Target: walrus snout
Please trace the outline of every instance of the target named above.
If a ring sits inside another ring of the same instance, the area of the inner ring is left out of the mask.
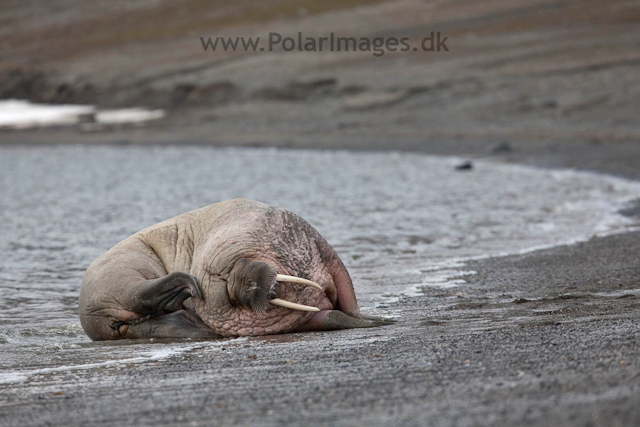
[[[296,283],[305,285],[323,292],[323,287],[314,282],[303,278],[281,274],[277,274],[275,268],[266,262],[254,261],[244,258],[238,261],[229,279],[228,286],[229,295],[232,302],[258,313],[263,314],[267,312],[269,304],[295,310],[317,312],[320,308],[301,304],[279,298],[276,288],[276,283]]]
[[[261,314],[266,313],[269,307],[269,302],[272,297],[273,291],[273,286],[277,274],[275,269],[267,263],[258,261],[253,261],[247,258],[243,258],[237,261],[229,277],[227,285],[230,301],[239,306],[244,307]]]

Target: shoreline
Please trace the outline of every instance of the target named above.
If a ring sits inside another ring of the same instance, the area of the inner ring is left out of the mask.
[[[640,332],[637,276],[628,270],[621,276],[612,260],[624,261],[626,249],[640,250],[640,233],[636,232],[527,254],[478,261],[468,265],[478,273],[464,278],[468,282],[454,289],[427,289],[420,297],[403,297],[393,306],[402,308],[402,316],[396,325],[366,330],[290,334],[192,344],[195,350],[150,363],[143,362],[106,369],[76,371],[72,378],[49,386],[49,391],[31,395],[29,385],[17,384],[1,418],[10,425],[65,425],[89,422],[99,425],[133,422],[139,425],[208,425],[212,417],[224,425],[302,425],[315,424],[350,425],[426,424],[431,425],[521,425],[524,421],[531,425],[634,425],[640,418],[637,405],[640,351],[636,338]],[[599,270],[599,283],[593,283],[593,269],[604,252],[610,265]],[[504,283],[518,283],[517,287],[505,290]],[[584,287],[575,281],[590,283]]]
[[[6,411],[0,418],[9,425],[131,424],[144,425],[207,425],[213,417],[223,425],[306,425],[310,423],[338,425],[457,425],[586,425],[634,425],[640,421],[640,410],[635,403],[640,395],[640,231],[631,231],[525,253],[466,261],[459,270],[472,270],[477,274],[460,276],[466,282],[451,288],[424,287],[419,296],[399,296],[397,302],[383,304],[400,316],[395,325],[370,329],[255,337],[239,343],[223,341],[158,361],[100,367],[60,377],[44,389],[37,383],[8,383]],[[566,158],[552,150],[529,161],[540,164],[553,153],[557,160]],[[624,211],[637,219],[640,214],[636,205]],[[620,167],[621,175],[633,176],[632,170]],[[565,151],[567,161],[581,161]],[[621,166],[629,159],[617,153]]]
[[[336,135],[330,132],[323,136],[298,130],[286,131],[294,125],[288,122],[283,129],[276,129],[267,136],[258,137],[240,130],[224,135],[215,133],[216,128],[208,124],[198,123],[187,127],[188,122],[199,116],[186,109],[179,114],[179,119],[174,118],[162,119],[158,122],[87,133],[76,126],[18,130],[0,130],[0,146],[99,145],[115,146],[150,145],[273,148],[320,150],[337,150],[379,152],[400,152],[463,157],[471,160],[488,159],[534,166],[553,168],[566,168],[593,171],[640,181],[640,140],[595,142],[584,139],[551,139],[511,138],[507,135],[499,136],[478,136],[467,133],[446,137],[431,137],[414,128],[411,132],[397,133],[374,129],[354,135],[340,132]],[[330,123],[315,124],[323,128],[328,128]]]

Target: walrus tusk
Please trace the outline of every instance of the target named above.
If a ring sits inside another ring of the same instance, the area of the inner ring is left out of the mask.
[[[322,291],[323,289],[321,286],[309,280],[293,276],[284,275],[280,274],[277,274],[275,279],[276,281],[296,283],[304,284],[314,288]]]
[[[275,298],[268,301],[272,304],[278,306],[292,309],[297,310],[306,311],[319,312],[320,310],[316,307],[309,306],[295,303],[277,298]]]

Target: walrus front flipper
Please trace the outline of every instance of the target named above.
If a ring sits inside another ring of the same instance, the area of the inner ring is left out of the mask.
[[[295,330],[296,332],[309,331],[321,331],[345,329],[362,328],[376,327],[395,323],[394,320],[379,317],[360,315],[348,315],[341,311],[337,310],[324,310],[317,313],[301,326]]]
[[[183,309],[183,302],[187,299],[191,297],[198,299],[202,299],[202,295],[195,278],[189,274],[181,272],[174,272],[160,278],[146,281],[137,286],[133,286],[127,289],[121,301],[122,306],[132,312],[152,315],[172,312]]]
[[[120,338],[138,339],[143,338],[208,338],[219,337],[212,329],[205,325],[199,317],[186,311],[183,303],[189,298],[203,299],[195,277],[182,272],[173,272],[163,277],[145,281],[136,286],[130,286],[119,301],[128,312],[136,313],[138,317],[114,322],[111,327]]]
[[[315,231],[317,235],[315,242],[323,261],[327,268],[333,279],[337,295],[337,304],[333,307],[351,316],[359,316],[359,310],[355,293],[352,281],[348,272],[342,261],[336,252],[320,234]]]
[[[214,338],[222,338],[207,326],[197,317],[184,310],[180,310],[171,313],[150,318],[133,324],[120,323],[118,332],[121,336],[132,339],[149,338],[191,338],[195,339]]]

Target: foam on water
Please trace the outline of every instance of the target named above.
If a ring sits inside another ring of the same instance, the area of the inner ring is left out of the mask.
[[[385,316],[385,306],[402,296],[418,295],[424,287],[452,287],[460,284],[465,274],[465,260],[525,252],[635,229],[638,222],[617,213],[629,201],[640,197],[640,183],[589,172],[542,169],[477,160],[472,171],[460,172],[453,167],[462,159],[395,153],[361,153],[334,151],[295,151],[271,149],[225,149],[205,147],[66,147],[0,148],[0,224],[0,320],[4,327],[0,335],[0,368],[6,371],[2,378],[10,382],[77,369],[98,369],[120,363],[144,363],[156,357],[179,357],[183,350],[167,347],[168,353],[151,353],[153,344],[98,346],[88,340],[77,323],[77,300],[82,274],[91,261],[119,241],[145,227],[175,215],[225,199],[248,197],[286,208],[309,220],[338,251],[353,277],[361,305]]]
[[[10,371],[0,372],[0,384],[11,382],[23,381],[32,376],[42,374],[46,374],[56,372],[65,372],[79,370],[84,370],[109,366],[119,364],[137,363],[141,362],[162,360],[172,356],[194,348],[194,345],[186,348],[167,347],[159,349],[154,352],[148,352],[141,356],[130,358],[111,360],[100,362],[75,365],[66,365],[30,370]]]
[[[219,347],[232,345],[246,341],[246,337],[214,342],[202,342],[198,343],[177,345],[169,344],[165,346],[154,345],[144,346],[150,349],[142,351],[133,350],[139,356],[115,359],[98,362],[56,366],[36,369],[6,370],[0,371],[0,384],[16,382],[22,382],[30,378],[35,376],[61,372],[64,373],[109,367],[114,366],[121,366],[127,364],[160,361],[191,351],[198,349],[204,349],[204,351],[212,351],[219,350]]]

